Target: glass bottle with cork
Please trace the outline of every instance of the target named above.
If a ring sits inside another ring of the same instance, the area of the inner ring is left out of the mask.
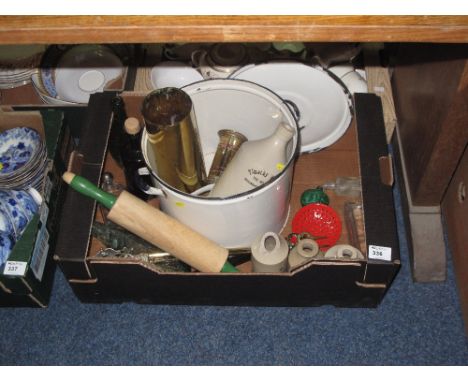
[[[121,148],[121,159],[124,167],[124,171],[127,185],[127,191],[144,200],[148,200],[148,195],[142,191],[138,184],[138,176],[137,172],[140,167],[145,167],[145,163],[143,157],[141,149],[141,125],[138,119],[133,117],[130,117],[125,120],[124,129],[125,134]]]

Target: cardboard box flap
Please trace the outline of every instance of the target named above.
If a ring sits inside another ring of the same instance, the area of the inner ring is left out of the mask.
[[[355,103],[359,142],[360,149],[361,177],[363,188],[362,197],[367,247],[368,263],[364,282],[373,283],[387,283],[392,276],[380,271],[379,264],[391,263],[395,264],[395,274],[400,264],[399,246],[392,187],[393,181],[389,178],[382,181],[382,167],[386,167],[387,159],[382,160],[381,158],[389,158],[388,148],[386,140],[384,123],[380,98],[372,94],[355,94]],[[372,150],[367,149],[372,146]]]
[[[110,134],[110,126],[112,119],[112,113],[111,102],[116,95],[116,93],[107,93],[91,94],[90,101],[88,108],[82,131],[83,132],[78,146],[78,150],[84,157],[84,162],[90,164],[103,165],[106,150],[95,150],[96,147],[103,148],[107,148],[107,143],[109,139],[108,135]]]
[[[44,127],[42,116],[39,111],[4,111],[3,106],[0,110],[0,131],[4,131],[15,127],[22,126],[29,127],[34,129],[40,134],[43,139],[45,138]]]
[[[71,262],[74,264],[67,273],[67,278],[80,279],[86,279],[93,278],[86,263],[86,254],[90,245],[91,229],[92,224],[96,207],[95,201],[69,188],[60,218],[61,224],[54,257],[56,261],[63,262]],[[80,174],[93,183],[98,184],[101,173],[101,166],[87,164],[82,167]],[[81,208],[75,208],[78,204]]]

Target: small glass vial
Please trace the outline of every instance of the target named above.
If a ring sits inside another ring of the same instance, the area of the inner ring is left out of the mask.
[[[104,172],[102,176],[101,189],[115,196],[119,196],[124,189],[125,189],[123,185],[118,183],[114,181],[114,177],[112,173],[108,172]],[[104,221],[107,221],[107,215],[109,210],[101,204],[99,204],[99,208]]]
[[[326,183],[322,186],[324,189],[328,189],[332,190],[339,196],[358,197],[361,193],[361,186],[360,179],[356,177],[339,177],[333,182]]]

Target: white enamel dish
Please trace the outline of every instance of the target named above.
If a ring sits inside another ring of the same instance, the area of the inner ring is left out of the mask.
[[[189,84],[203,80],[203,76],[195,69],[185,63],[174,61],[168,61],[152,67],[150,75],[151,83],[154,89],[169,87],[173,87],[180,88]]]
[[[103,46],[89,45],[73,47],[63,55],[59,61],[55,70],[55,86],[57,93],[57,98],[70,102],[81,103],[87,103],[91,94],[98,92],[102,92],[106,84],[120,77],[123,73],[123,65],[120,59],[108,48]]]
[[[31,76],[31,82],[36,92],[41,100],[46,104],[61,106],[76,106],[77,104],[73,102],[64,101],[50,96],[47,90],[43,85],[40,78],[39,74],[36,73]]]
[[[230,78],[241,79],[257,83],[273,91],[286,101],[290,101],[297,106],[300,114],[299,122],[301,137],[301,153],[317,151],[333,144],[345,133],[352,119],[351,110],[352,101],[341,85],[337,82],[326,72],[320,68],[314,67],[297,62],[289,62],[281,61],[255,65],[248,65],[233,73]]]

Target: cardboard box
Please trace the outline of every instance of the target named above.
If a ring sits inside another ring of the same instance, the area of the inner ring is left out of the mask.
[[[64,121],[64,112],[50,109],[43,109],[39,111],[16,111],[0,112],[0,129],[5,129],[17,126],[28,126],[37,130],[45,139],[47,149],[48,161],[43,188],[40,192],[44,200],[38,212],[28,224],[22,236],[16,243],[6,263],[0,270],[0,306],[21,306],[44,307],[48,304],[52,286],[55,268],[55,264],[51,256],[56,240],[56,233],[59,222],[59,211],[64,200],[64,193],[66,189],[60,179],[74,145],[68,126]]]
[[[242,265],[242,274],[212,274],[197,272],[158,273],[144,262],[130,259],[112,259],[96,257],[96,250],[103,246],[90,236],[92,223],[99,215],[94,201],[72,190],[68,192],[62,212],[61,228],[55,252],[55,258],[78,298],[84,302],[118,302],[131,301],[143,303],[279,306],[311,306],[327,304],[350,307],[374,307],[379,304],[400,268],[399,250],[393,201],[391,163],[387,148],[380,98],[370,94],[355,94],[355,120],[343,138],[328,148],[316,153],[301,155],[296,164],[292,191],[290,220],[300,206],[299,197],[304,190],[340,176],[360,176],[363,191],[357,202],[362,203],[364,216],[366,259],[361,261],[337,261],[321,260],[313,261],[292,272],[263,274],[250,272],[248,263]],[[70,164],[70,169],[99,185],[102,172],[113,164],[106,151],[111,125],[110,94],[92,95],[88,110],[88,116],[77,152]],[[127,115],[138,117],[141,94],[123,94]],[[344,218],[343,207],[347,199],[329,193],[331,206]],[[347,243],[350,238],[345,224],[339,243]],[[291,230],[289,221],[281,236],[286,236]]]

